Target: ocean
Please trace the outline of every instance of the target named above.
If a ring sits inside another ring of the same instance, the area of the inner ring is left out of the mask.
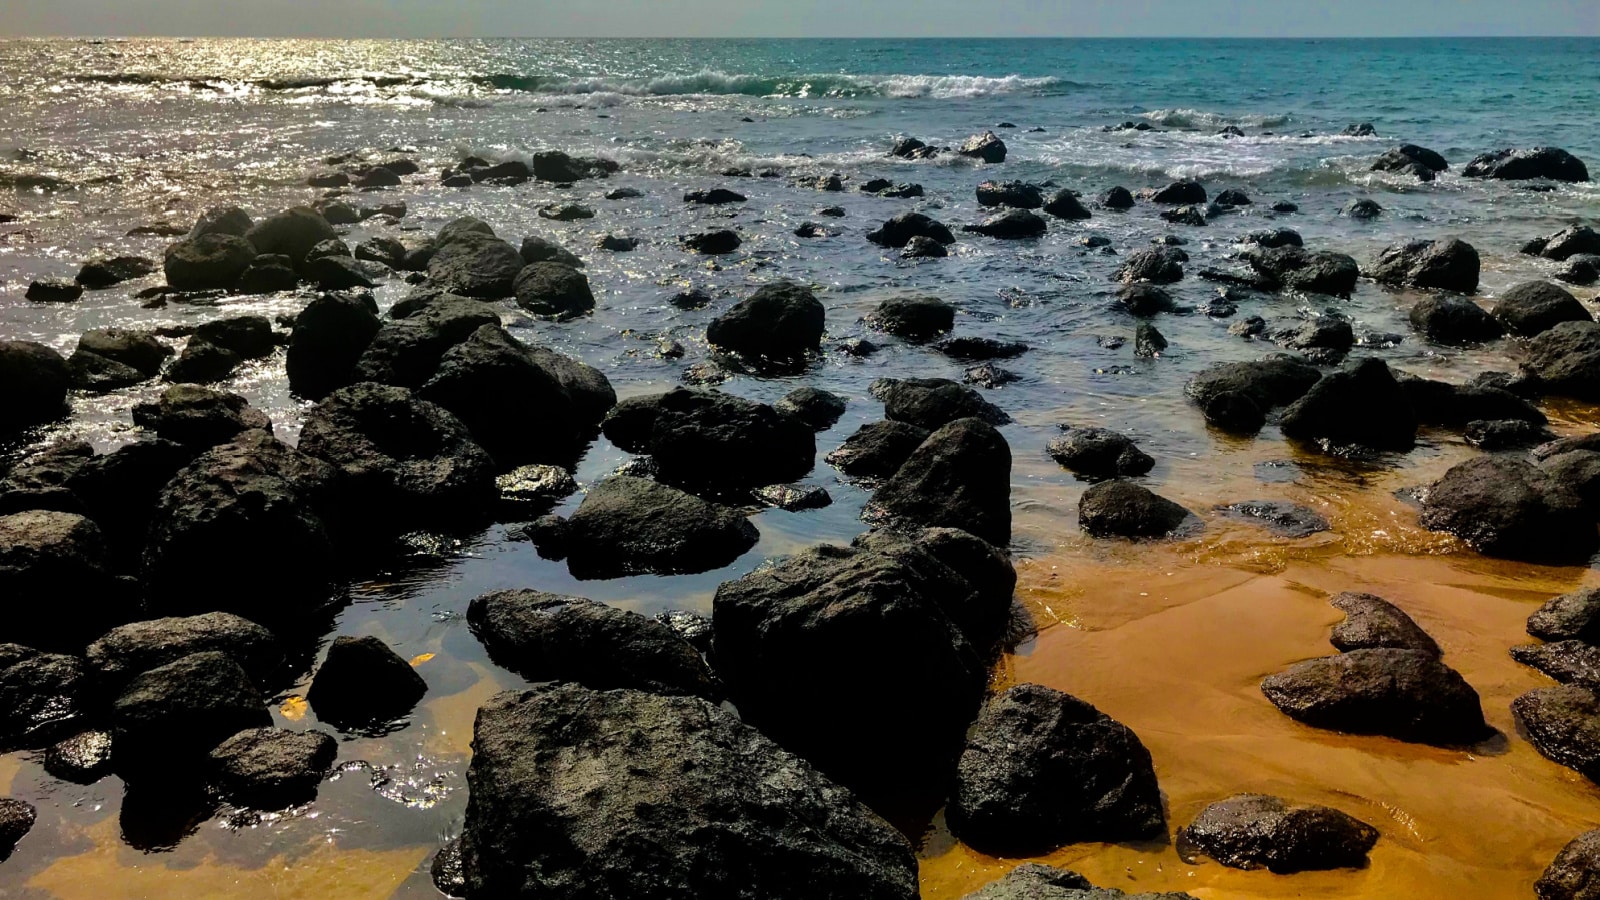
[[[281,896],[432,896],[426,872],[433,847],[461,827],[472,713],[489,695],[522,682],[491,664],[461,618],[470,598],[494,587],[532,587],[616,603],[640,612],[707,611],[716,586],[773,556],[857,535],[867,490],[820,462],[846,435],[883,414],[868,388],[877,377],[961,377],[968,364],[873,334],[861,318],[887,296],[936,294],[959,308],[955,333],[1027,343],[1023,356],[999,363],[1020,377],[984,394],[1009,413],[1020,595],[1043,630],[995,675],[1074,689],[1139,732],[1155,755],[1176,826],[1209,800],[1254,788],[1358,808],[1385,833],[1371,870],[1274,882],[1181,861],[1170,847],[1084,846],[1053,858],[1127,889],[1214,890],[1200,896],[1498,896],[1530,880],[1600,804],[1600,795],[1518,743],[1505,704],[1539,681],[1504,657],[1531,605],[1582,582],[1585,571],[1491,563],[1419,525],[1403,493],[1474,453],[1456,433],[1427,433],[1411,454],[1352,461],[1288,444],[1273,426],[1248,442],[1212,431],[1182,393],[1185,380],[1211,362],[1259,358],[1277,347],[1228,333],[1246,315],[1286,328],[1330,312],[1351,319],[1361,353],[1411,373],[1453,381],[1515,367],[1521,348],[1508,341],[1469,351],[1436,347],[1412,332],[1406,314],[1420,295],[1363,282],[1349,300],[1228,290],[1237,316],[1165,315],[1156,322],[1171,346],[1155,359],[1134,356],[1134,320],[1113,308],[1114,273],[1128,254],[1168,235],[1184,241],[1190,275],[1170,290],[1191,311],[1225,290],[1192,273],[1229,266],[1243,234],[1272,226],[1297,229],[1308,247],[1346,252],[1365,265],[1394,242],[1460,236],[1480,252],[1484,299],[1559,267],[1517,251],[1527,240],[1600,217],[1600,187],[1464,179],[1459,170],[1479,152],[1553,144],[1599,167],[1600,39],[316,41],[86,39],[0,41],[0,215],[0,338],[38,340],[67,353],[90,327],[180,328],[226,314],[293,315],[308,299],[291,293],[150,308],[131,296],[160,274],[59,305],[26,301],[30,281],[72,277],[88,258],[131,254],[159,259],[170,238],[128,233],[146,225],[188,226],[208,207],[237,204],[260,216],[324,196],[305,179],[339,154],[407,152],[423,171],[370,198],[408,204],[398,225],[359,223],[345,237],[429,235],[456,216],[480,216],[510,241],[544,234],[584,257],[598,303],[595,315],[560,325],[506,314],[512,332],[597,365],[623,396],[666,390],[711,356],[705,324],[756,286],[785,277],[813,285],[828,310],[829,342],[868,336],[884,348],[866,359],[833,352],[801,377],[732,377],[719,388],[769,403],[805,383],[848,398],[845,419],[820,437],[813,483],[834,497],[823,511],[756,513],[761,543],[729,568],[701,575],[580,581],[506,527],[417,552],[416,562],[355,586],[334,633],[378,634],[419,665],[431,694],[405,730],[344,739],[340,759],[367,761],[341,773],[312,808],[279,816],[202,818],[148,857],[132,851],[117,779],[81,788],[55,781],[27,754],[4,758],[11,792],[41,806],[41,826],[0,871],[0,896],[24,886],[60,897],[192,895],[244,887]],[[1482,759],[1299,731],[1260,700],[1258,677],[1326,649],[1327,594],[1355,587],[1407,600],[1477,687],[1513,749]],[[1137,191],[1189,178],[1254,200],[1200,228],[1166,223],[1153,205],[1051,225],[1046,237],[1013,243],[962,234],[947,260],[903,261],[863,235],[898,212],[922,211],[954,227],[983,218],[973,188],[988,178],[1050,183],[1093,197],[1116,184]],[[1070,423],[1128,431],[1158,463],[1148,482],[1206,518],[1202,535],[1159,547],[1091,541],[1076,528],[1080,483],[1043,450]],[[602,182],[444,188],[438,174],[467,156],[522,160],[545,148],[615,160],[621,171]],[[162,390],[155,382],[108,395],[75,397],[73,417],[8,450],[13,457],[66,436],[109,449],[139,437],[128,411]],[[923,837],[924,896],[955,900],[1008,866],[960,847],[937,820]],[[308,406],[289,394],[282,355],[247,366],[224,386],[249,398],[291,443]],[[1306,504],[1331,520],[1332,532],[1291,540],[1212,513],[1218,505],[1261,498]],[[1006,163],[988,166],[950,153],[917,162],[887,155],[900,136],[949,147],[992,129],[1010,148]],[[1432,183],[1369,170],[1376,156],[1405,142],[1440,151],[1453,166]],[[678,235],[724,226],[740,231],[745,246],[715,263],[681,250]],[[575,472],[588,485],[628,459],[601,439]],[[1594,430],[1595,409],[1562,403],[1545,408],[1560,434]],[[685,191],[728,186],[749,201],[712,210],[682,203]],[[855,189],[874,177],[922,185],[921,199],[884,199]],[[536,213],[557,200],[594,206],[596,219],[559,224]],[[315,724],[295,693],[277,697],[279,723]],[[709,309],[679,310],[665,299],[692,286],[716,298]],[[411,289],[396,277],[373,292],[385,310]],[[604,234],[639,238],[632,253],[596,249]],[[1359,198],[1384,207],[1374,221],[1340,214]],[[1194,657],[1198,635],[1237,666]],[[1490,826],[1510,811],[1520,826],[1509,838]],[[813,183],[836,173],[845,190],[820,192]],[[828,229],[820,239],[794,236],[806,221]],[[637,199],[604,200],[616,188],[637,188]]]

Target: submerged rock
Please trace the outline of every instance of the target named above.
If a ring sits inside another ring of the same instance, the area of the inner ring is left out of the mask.
[[[1422,651],[1437,657],[1442,654],[1436,642],[1411,619],[1405,612],[1389,602],[1370,594],[1347,592],[1334,596],[1329,604],[1346,613],[1346,619],[1334,628],[1331,637],[1333,646],[1343,652],[1380,648]]]
[[[882,302],[875,311],[867,316],[867,322],[875,328],[914,343],[930,341],[953,329],[956,310],[952,305],[934,296],[891,298]]]
[[[1149,893],[1127,894],[1119,890],[1108,888],[1096,888],[1084,877],[1072,871],[1054,868],[1038,863],[1025,863],[1011,870],[1005,877],[965,896],[961,900],[1197,900],[1188,893]]]
[[[1043,686],[1022,683],[987,701],[970,733],[960,761],[948,816],[952,833],[964,843],[986,853],[1008,857],[1046,854],[1070,843],[1131,841],[1165,836],[1165,815],[1150,755],[1133,732],[1084,701]]]
[[[980,224],[963,226],[962,231],[1005,240],[1025,239],[1043,236],[1047,231],[1047,226],[1044,219],[1025,209],[1012,209],[987,219]]]
[[[707,255],[722,255],[732,253],[742,245],[742,240],[736,232],[726,229],[712,231],[680,237],[680,242],[686,250]]]
[[[318,787],[337,757],[338,743],[332,736],[318,731],[297,732],[271,727],[242,730],[210,752],[208,781],[221,798],[233,805],[267,811],[277,810],[308,802],[315,798]]]
[[[699,699],[623,691],[595,692],[571,683],[500,695],[478,712],[468,779],[470,793],[460,847],[462,885],[469,897],[528,898],[548,896],[554,883],[565,897],[649,897],[661,900],[702,900],[732,891],[769,900],[794,900],[824,896],[885,900],[915,900],[918,894],[916,858],[904,837],[811,767],[731,715]]]
[[[1273,532],[1284,537],[1299,539],[1330,530],[1331,526],[1327,520],[1309,508],[1286,502],[1264,500],[1239,502],[1217,508],[1222,512],[1231,516],[1260,523]]]
[[[532,682],[559,681],[574,682],[595,690],[630,689],[670,695],[693,695],[716,701],[720,692],[713,676],[696,649],[665,624],[604,603],[529,590],[496,591],[475,598],[468,607],[467,622],[493,660]]]
[[[1292,806],[1277,797],[1243,794],[1207,806],[1179,835],[1180,850],[1184,855],[1203,854],[1230,868],[1248,869],[1265,868],[1276,874],[1365,867],[1368,854],[1379,838],[1378,830],[1336,809],[1318,806]]]
[[[741,512],[714,504],[669,486],[630,476],[615,476],[592,486],[581,505],[567,521],[568,563],[575,577],[582,579],[603,579],[638,574],[684,574],[708,571],[728,565],[755,545],[760,534]]]
[[[1434,654],[1420,649],[1356,649],[1336,656],[1308,660],[1263,680],[1261,688],[1266,697],[1285,714],[1307,725],[1355,734],[1379,734],[1402,740],[1444,746],[1475,744],[1493,733],[1484,720],[1477,692],[1454,670],[1440,662]]]
[[[408,662],[376,636],[355,637],[343,635],[333,640],[306,693],[307,700],[320,719],[341,728],[375,726],[394,721],[408,714],[427,692],[427,685]]]

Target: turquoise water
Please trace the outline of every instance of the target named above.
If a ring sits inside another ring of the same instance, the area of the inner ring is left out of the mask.
[[[1160,319],[1172,349],[1156,361],[1133,357],[1132,320],[1111,308],[1112,274],[1127,254],[1164,235],[1186,239],[1190,274],[1172,293],[1191,308],[1217,296],[1193,271],[1226,264],[1242,234],[1272,225],[1299,229],[1309,246],[1348,252],[1365,264],[1387,243],[1459,235],[1481,251],[1485,298],[1555,267],[1514,252],[1524,240],[1600,215],[1600,189],[1591,183],[1538,192],[1446,174],[1430,185],[1367,171],[1373,157],[1403,141],[1442,151],[1457,169],[1479,151],[1553,143],[1599,167],[1600,39],[1345,41],[1026,40],[1022,41],[0,41],[0,211],[18,219],[0,226],[0,338],[35,338],[67,352],[86,328],[184,326],[229,313],[293,314],[305,297],[231,298],[216,307],[145,309],[129,295],[160,277],[56,306],[29,304],[22,295],[31,279],[70,276],[91,255],[131,253],[159,258],[168,239],[125,235],[154,221],[189,225],[203,208],[236,203],[260,215],[321,197],[304,179],[335,153],[411,149],[424,170],[381,198],[405,200],[411,212],[398,227],[353,226],[347,241],[408,230],[428,234],[458,215],[480,215],[511,241],[544,233],[585,256],[599,305],[593,318],[557,325],[505,315],[513,332],[600,366],[623,395],[667,388],[711,355],[702,338],[708,320],[762,283],[788,277],[817,286],[832,340],[867,335],[859,318],[887,295],[935,292],[960,308],[957,333],[1028,342],[1028,354],[1003,364],[1021,379],[988,396],[1011,413],[1018,556],[1113,553],[1078,537],[1073,513],[1082,486],[1043,454],[1059,423],[1087,422],[1130,431],[1158,461],[1150,485],[1202,512],[1217,504],[1266,497],[1340,509],[1365,476],[1319,467],[1269,429],[1249,445],[1215,436],[1181,395],[1184,379],[1212,361],[1255,358],[1275,348],[1228,335],[1229,321],[1197,314]],[[357,772],[326,788],[316,813],[241,828],[205,827],[168,857],[175,870],[214,856],[256,864],[328,840],[345,849],[430,846],[460,826],[465,758],[455,747],[469,702],[495,677],[459,616],[472,596],[488,588],[529,586],[590,596],[644,611],[706,609],[715,586],[776,554],[858,533],[865,491],[821,464],[807,481],[828,488],[836,503],[816,513],[758,513],[762,543],[728,569],[696,576],[580,582],[498,528],[465,543],[436,566],[357,586],[337,630],[380,634],[407,657],[429,653],[430,704],[397,736],[348,743],[341,756],[391,767],[382,785]],[[1197,229],[1165,224],[1150,205],[1077,223],[1052,222],[1047,237],[1020,243],[962,239],[950,259],[908,265],[863,239],[883,219],[914,208],[955,226],[981,219],[972,188],[986,178],[1049,180],[1092,196],[1117,183],[1136,190],[1187,177],[1250,194],[1256,204]],[[1415,297],[1363,283],[1352,299],[1241,294],[1238,316],[1261,315],[1280,327],[1334,308],[1394,367],[1455,381],[1515,362],[1511,344],[1472,353],[1440,350],[1411,337],[1406,315]],[[866,387],[881,376],[961,377],[964,364],[880,338],[886,349],[865,362],[834,353],[798,379],[733,378],[723,389],[770,402],[803,382],[839,393],[852,403],[843,423],[819,437],[818,459],[881,410]],[[546,147],[615,159],[623,171],[605,183],[443,189],[436,174],[468,153],[514,159]],[[14,788],[66,835],[118,814],[121,791],[114,779],[84,790],[54,783],[29,759]],[[73,419],[36,437],[83,436],[105,449],[135,438],[127,410],[160,391],[150,384],[104,398],[77,398]],[[897,135],[949,146],[992,127],[1011,147],[1007,164],[986,168],[952,156],[916,163],[885,156]],[[245,369],[231,382],[294,440],[304,408],[285,389],[282,356]],[[1383,462],[1382,493],[1468,452],[1456,435],[1427,433],[1416,452]],[[7,886],[83,850],[85,839],[26,843],[0,876]],[[676,236],[713,227],[738,228],[746,245],[714,266],[677,248]],[[1280,555],[1298,550],[1208,515],[1208,549]],[[718,211],[685,206],[682,193],[719,185],[748,194],[750,202]],[[924,185],[922,200],[882,200],[853,190],[876,176]],[[576,474],[584,484],[614,469],[626,455],[599,440]],[[594,205],[596,220],[558,225],[535,214],[554,200]],[[712,292],[712,308],[684,312],[663,301],[688,286]],[[1374,223],[1349,220],[1338,210],[1364,196],[1389,210]],[[1374,525],[1372,535],[1341,535],[1356,547],[1414,550]],[[604,232],[640,237],[636,253],[610,254],[592,248]],[[837,172],[847,180],[845,193],[821,193],[798,182]],[[1288,458],[1291,475],[1258,482],[1256,464]],[[838,229],[819,241],[792,236],[809,219]],[[410,289],[395,278],[375,292],[385,308]],[[402,893],[430,896],[422,862]],[[1115,256],[1084,249],[1088,235],[1110,238]],[[1370,121],[1378,137],[1343,137],[1346,125]],[[774,170],[784,178],[728,177],[727,169]],[[657,344],[682,342],[685,358],[662,360]],[[613,203],[604,192],[637,187],[643,198]],[[1151,124],[1150,132],[1103,130],[1124,120]],[[1297,215],[1273,216],[1277,200],[1299,204]],[[846,209],[841,220],[816,218],[830,204]]]

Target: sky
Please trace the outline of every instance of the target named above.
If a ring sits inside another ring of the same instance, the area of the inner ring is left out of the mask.
[[[1087,37],[1173,36],[1314,37],[1353,36],[1600,35],[1600,0],[0,0],[0,35],[17,36],[506,37],[780,37],[1068,36]]]

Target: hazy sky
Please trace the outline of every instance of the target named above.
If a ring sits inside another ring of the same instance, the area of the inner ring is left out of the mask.
[[[1600,0],[0,0],[0,35],[371,36],[632,36],[1230,36],[1600,35]]]

